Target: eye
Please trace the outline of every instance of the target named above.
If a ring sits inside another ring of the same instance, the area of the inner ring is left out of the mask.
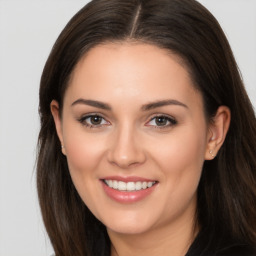
[[[151,119],[147,124],[147,126],[155,126],[157,128],[164,128],[172,126],[177,124],[177,121],[175,119],[168,116],[162,115],[158,115],[160,116],[156,116]]]
[[[79,122],[88,127],[93,128],[98,128],[104,125],[108,125],[109,123],[109,122],[105,120],[102,116],[95,114],[91,115],[84,116],[78,120]]]

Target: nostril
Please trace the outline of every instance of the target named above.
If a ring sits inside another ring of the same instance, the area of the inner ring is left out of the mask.
[[[108,154],[107,156],[110,163],[118,166],[121,168],[127,168],[136,166],[143,163],[146,159],[144,153],[141,146],[135,138],[135,133],[136,132],[131,129],[127,130],[129,128],[125,127],[124,129],[114,135],[109,145]]]
[[[143,163],[144,162],[141,157],[141,159],[134,157],[120,157],[116,156],[109,159],[109,161],[110,163],[124,169],[128,168],[135,167]]]

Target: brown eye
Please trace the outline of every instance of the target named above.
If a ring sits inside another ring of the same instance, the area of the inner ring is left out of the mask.
[[[90,124],[95,125],[100,125],[102,121],[103,118],[99,116],[90,116],[92,117],[88,118],[90,120]]]
[[[166,117],[162,116],[158,117],[156,117],[155,122],[157,126],[164,126],[168,123],[168,119]]]
[[[86,116],[85,116],[80,119],[78,119],[78,120],[81,124],[91,128],[99,128],[104,125],[108,125],[110,123],[108,122],[102,117],[98,115],[88,115]]]
[[[175,119],[168,116],[160,115],[161,116],[156,116],[151,119],[147,124],[147,126],[152,126],[156,128],[166,128],[174,125],[178,123],[177,122]]]

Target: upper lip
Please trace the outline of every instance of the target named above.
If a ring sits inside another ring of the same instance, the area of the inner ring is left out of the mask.
[[[144,182],[153,182],[157,180],[155,180],[146,178],[135,176],[108,176],[100,179],[103,180],[114,180],[126,182],[139,182],[137,181]]]

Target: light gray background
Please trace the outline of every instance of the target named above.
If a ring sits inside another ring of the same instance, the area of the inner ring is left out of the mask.
[[[38,90],[41,72],[54,41],[69,19],[88,1],[75,0],[49,0],[45,1],[39,0],[22,1],[18,0],[0,0],[0,256],[47,256],[51,254],[52,250],[43,226],[37,201],[34,166],[35,164],[37,136],[39,128],[39,121],[37,112],[38,104]],[[209,8],[219,21],[227,35],[242,73],[249,95],[256,108],[256,0],[200,0],[204,5]]]

